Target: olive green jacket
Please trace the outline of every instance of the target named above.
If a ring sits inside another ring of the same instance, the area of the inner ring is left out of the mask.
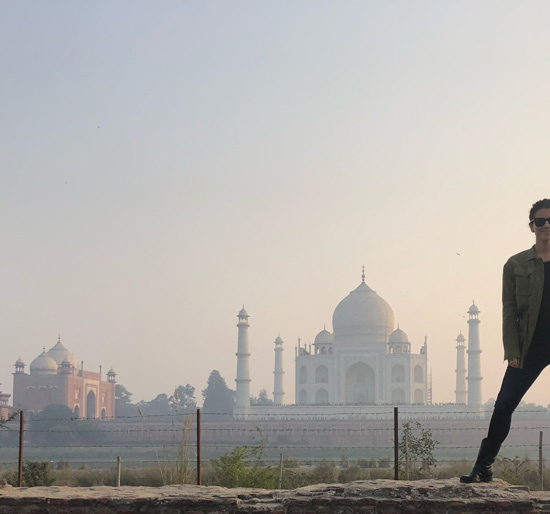
[[[513,256],[505,263],[503,271],[503,288],[502,292],[503,312],[503,331],[504,359],[519,358],[522,367],[533,337],[539,313],[544,283],[544,265],[542,259],[536,257],[534,246]]]

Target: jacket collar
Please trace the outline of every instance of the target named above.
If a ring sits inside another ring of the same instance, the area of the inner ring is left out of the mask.
[[[534,245],[529,249],[527,250],[526,255],[526,260],[530,260],[537,259],[537,257],[535,249],[535,245]]]

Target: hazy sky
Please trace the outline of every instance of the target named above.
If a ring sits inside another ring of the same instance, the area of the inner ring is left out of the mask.
[[[460,330],[467,336],[466,312],[473,299],[481,310],[483,400],[496,396],[504,370],[500,323],[501,270],[507,257],[533,244],[526,217],[533,201],[549,195],[550,134],[550,3],[546,1],[218,1],[0,1],[0,215],[3,221],[0,320],[2,344],[1,390],[11,393],[13,364],[20,355],[27,364],[58,338],[90,369],[115,367],[120,382],[134,393],[134,400],[148,400],[181,384],[192,383],[199,395],[211,370],[217,368],[233,388],[236,368],[237,314],[244,303],[250,315],[251,391],[273,390],[274,341],[279,333],[285,342],[286,401],[294,401],[294,347],[298,337],[310,344],[325,324],[332,331],[332,313],[338,302],[361,282],[361,265],[366,267],[366,283],[389,303],[417,353],[427,334],[434,402],[454,401],[456,355],[455,340]],[[525,400],[549,404],[550,373],[548,369]]]

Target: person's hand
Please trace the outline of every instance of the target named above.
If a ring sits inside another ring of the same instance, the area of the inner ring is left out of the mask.
[[[520,362],[519,358],[511,358],[513,359],[508,359],[508,364],[510,367],[517,368],[519,367],[519,362]]]

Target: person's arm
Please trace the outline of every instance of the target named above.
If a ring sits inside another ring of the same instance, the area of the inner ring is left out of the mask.
[[[519,343],[518,324],[518,311],[516,297],[516,291],[515,276],[513,270],[513,263],[509,261],[504,265],[503,274],[502,303],[503,305],[503,333],[504,359],[508,361],[509,365],[513,367],[518,367],[521,355],[521,351]]]

